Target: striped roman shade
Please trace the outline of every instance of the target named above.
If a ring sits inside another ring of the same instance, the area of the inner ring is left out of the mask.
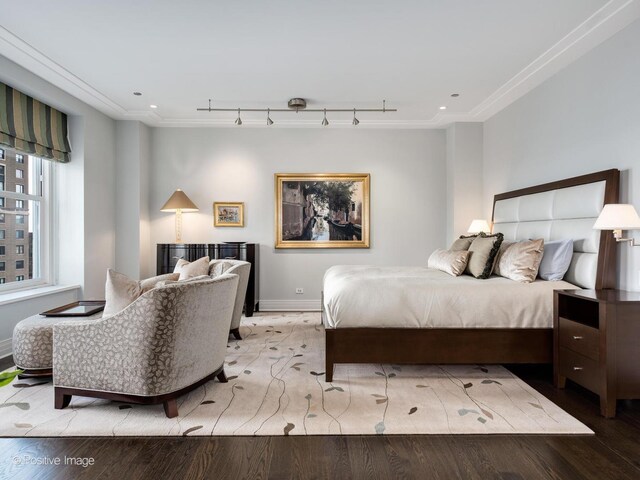
[[[22,152],[65,163],[70,161],[71,148],[68,139],[67,115],[5,84],[0,81],[0,143],[14,148]]]

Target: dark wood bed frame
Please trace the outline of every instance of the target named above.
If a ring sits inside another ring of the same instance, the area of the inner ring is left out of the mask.
[[[481,328],[477,329],[353,328],[325,329],[325,378],[327,382],[333,381],[334,364],[349,363],[437,364],[460,364],[477,363],[482,364],[551,363],[553,359],[553,329],[493,329]],[[602,181],[606,181],[604,203],[617,203],[619,194],[619,170],[612,169],[494,195],[493,210],[497,201],[532,194]],[[595,289],[615,288],[616,278],[616,260],[615,241],[610,232],[601,231]],[[324,318],[324,302],[322,302],[322,314]]]

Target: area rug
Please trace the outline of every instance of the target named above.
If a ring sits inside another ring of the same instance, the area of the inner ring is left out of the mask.
[[[52,383],[32,380],[15,380],[11,385],[0,388],[0,436],[158,436],[363,435],[426,434],[589,434],[593,432],[501,366],[476,365],[460,366],[337,365],[332,384],[324,381],[324,333],[318,313],[287,313],[283,314],[262,314],[243,320],[241,341],[229,341],[226,370],[230,382],[223,384],[213,381],[180,398],[178,418],[166,419],[162,406],[140,406],[74,396],[70,407],[64,410],[54,410]]]

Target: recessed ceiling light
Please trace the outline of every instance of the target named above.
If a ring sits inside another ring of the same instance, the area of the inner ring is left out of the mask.
[[[439,109],[442,110],[446,110],[447,107],[445,106],[440,106]]]
[[[157,105],[152,104],[151,103],[150,108],[155,109],[159,108],[158,107]]]
[[[461,95],[458,93],[455,93],[451,94],[451,97],[458,97]]]
[[[133,92],[133,95],[138,96],[142,96],[142,94],[143,93],[139,92],[135,91],[137,92]]]

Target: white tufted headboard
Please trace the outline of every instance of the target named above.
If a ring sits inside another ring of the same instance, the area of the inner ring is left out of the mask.
[[[510,241],[539,238],[549,241],[572,238],[574,242],[574,253],[570,268],[565,277],[566,281],[583,288],[615,288],[616,271],[615,242],[610,232],[594,230],[593,225],[605,203],[618,203],[619,170],[613,169],[496,195],[494,199],[493,218],[493,233],[503,232],[505,241]]]

